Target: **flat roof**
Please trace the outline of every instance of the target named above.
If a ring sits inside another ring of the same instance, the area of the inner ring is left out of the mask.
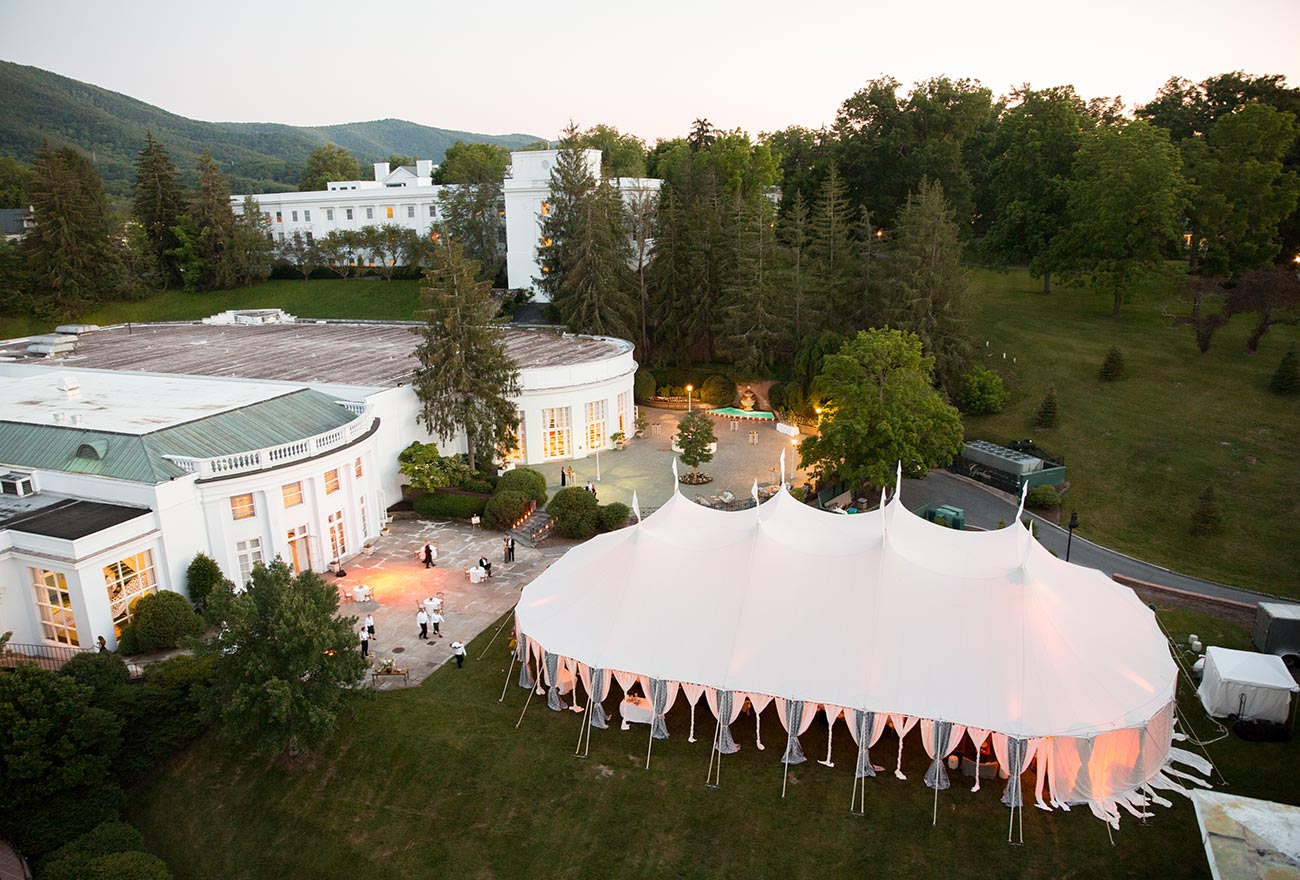
[[[105,328],[80,336],[74,355],[64,358],[27,358],[25,340],[0,341],[0,355],[27,364],[307,383],[322,383],[371,387],[389,387],[409,382],[417,364],[414,355],[417,339],[411,331],[419,322],[367,322],[300,319],[293,323],[241,324],[169,323],[125,325]],[[559,329],[505,327],[507,351],[521,369],[577,365],[616,357],[631,351],[633,345],[625,340],[564,334]],[[364,293],[365,282],[357,282],[359,294]]]
[[[67,540],[76,540],[149,513],[150,509],[76,499],[64,499],[53,504],[0,521],[0,528],[32,534]]]
[[[102,372],[41,370],[8,375],[0,364],[0,411],[4,420],[32,424],[60,425],[90,430],[139,435],[218,414],[284,395],[284,386],[251,382],[206,380],[197,388],[194,379],[177,376],[152,377],[123,372]]]

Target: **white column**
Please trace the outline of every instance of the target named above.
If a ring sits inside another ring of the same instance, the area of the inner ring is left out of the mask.
[[[82,647],[90,648],[96,645],[98,636],[104,636],[111,650],[117,648],[117,640],[114,630],[113,617],[103,573],[104,564],[82,565],[66,575],[70,596],[77,625],[78,638]]]

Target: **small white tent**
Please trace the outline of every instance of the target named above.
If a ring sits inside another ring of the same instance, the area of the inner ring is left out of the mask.
[[[1288,719],[1291,695],[1300,689],[1281,658],[1273,655],[1215,647],[1207,649],[1202,682],[1198,690],[1201,701],[1208,713],[1219,718],[1234,715],[1246,720],[1262,720],[1284,722]]]

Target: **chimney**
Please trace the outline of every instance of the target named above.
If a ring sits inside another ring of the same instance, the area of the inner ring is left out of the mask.
[[[390,166],[388,162],[376,162],[374,165],[374,178],[376,182],[382,181],[390,172]]]
[[[433,164],[431,160],[417,160],[416,167],[417,185],[422,186],[427,186],[431,184],[431,179]]]

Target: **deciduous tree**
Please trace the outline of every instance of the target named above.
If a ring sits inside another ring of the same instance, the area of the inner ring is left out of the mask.
[[[332,143],[326,143],[316,148],[307,159],[299,184],[299,191],[324,191],[329,181],[359,180],[361,176],[359,164],[350,151],[345,148]]]
[[[674,445],[681,450],[680,457],[683,463],[691,467],[693,480],[699,480],[698,466],[712,460],[711,446],[716,442],[712,420],[707,414],[699,410],[694,410],[682,416],[678,423],[678,429],[674,437]]]
[[[493,184],[500,187],[510,162],[510,150],[498,145],[458,141],[446,150],[443,160],[434,171],[433,182],[437,184]],[[543,149],[550,149],[547,144]]]
[[[313,272],[322,265],[323,261],[318,247],[314,240],[310,239],[300,231],[294,231],[276,246],[276,257],[279,262],[291,266],[301,273],[304,281],[308,280]]]

